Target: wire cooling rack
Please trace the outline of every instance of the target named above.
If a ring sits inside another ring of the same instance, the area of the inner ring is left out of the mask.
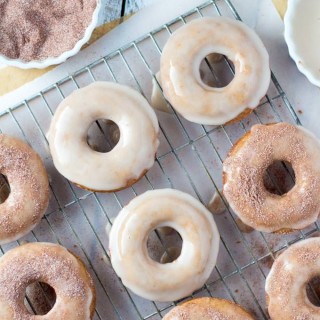
[[[125,288],[112,269],[108,249],[108,232],[116,215],[131,199],[147,190],[167,187],[179,189],[188,193],[199,199],[202,203],[207,204],[216,190],[220,190],[222,186],[222,162],[233,143],[243,135],[253,124],[285,121],[299,125],[299,120],[274,75],[267,94],[253,113],[242,121],[228,126],[201,126],[186,121],[173,111],[169,113],[158,112],[161,131],[160,138],[161,142],[153,168],[137,183],[131,188],[111,194],[94,193],[77,188],[62,177],[54,168],[48,146],[46,135],[52,116],[60,102],[75,89],[85,86],[94,81],[101,80],[113,81],[128,85],[138,90],[150,101],[152,89],[152,80],[159,69],[159,62],[162,48],[172,32],[190,20],[204,16],[215,16],[222,15],[240,19],[230,0],[212,0],[179,17],[169,23],[71,75],[3,113],[0,118],[0,128],[2,132],[18,137],[28,142],[41,156],[44,161],[50,177],[51,198],[47,214],[32,232],[18,241],[1,247],[2,254],[25,241],[47,241],[61,244],[79,256],[85,263],[95,282],[97,293],[97,304],[94,319],[160,319],[176,304],[151,302],[137,296]],[[242,305],[253,313],[257,319],[268,319],[266,308],[264,288],[265,279],[276,255],[291,244],[316,233],[319,229],[318,222],[302,231],[284,236],[245,231],[229,207],[225,212],[214,217],[221,234],[220,250],[217,265],[204,287],[194,293],[193,297],[210,296],[230,299]],[[151,250],[156,256],[177,241],[176,237],[157,232],[150,236]],[[220,75],[216,73],[216,66],[207,64],[218,84]],[[28,296],[26,302],[30,310],[34,310],[33,303]],[[232,66],[225,58],[224,62],[232,71]]]

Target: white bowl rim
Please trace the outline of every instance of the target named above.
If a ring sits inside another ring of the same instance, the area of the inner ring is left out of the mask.
[[[68,58],[77,54],[85,43],[88,42],[94,30],[98,23],[98,19],[101,6],[101,0],[96,0],[97,4],[95,9],[93,13],[91,22],[86,29],[84,35],[75,45],[72,49],[64,52],[60,56],[54,57],[49,57],[43,60],[34,60],[26,62],[20,59],[11,59],[1,54],[0,55],[0,64],[3,64],[7,66],[17,67],[23,69],[30,69],[34,68],[38,69],[42,69],[53,65],[57,65],[65,62]]]
[[[287,10],[284,17],[284,34],[285,40],[288,46],[289,54],[296,64],[299,71],[306,76],[309,81],[316,86],[320,87],[320,77],[316,77],[313,73],[313,70],[307,67],[303,64],[298,62],[304,59],[298,52],[298,48],[295,42],[293,28],[292,28],[295,15],[297,13],[296,9],[298,3],[302,0],[289,0],[288,3]]]

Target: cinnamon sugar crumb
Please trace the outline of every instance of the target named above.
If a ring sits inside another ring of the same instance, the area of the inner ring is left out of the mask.
[[[202,298],[197,298],[184,303],[172,309],[162,320],[191,320],[195,319],[208,320],[230,320],[234,319],[241,320],[253,320],[250,314],[245,311],[244,309],[230,301],[222,299],[204,297]]]
[[[48,184],[44,167],[38,155],[29,147],[20,141],[2,134],[0,136],[0,173],[7,177],[11,189],[8,198],[1,204],[0,227],[1,235],[2,239],[6,237],[10,237],[25,232],[32,224],[36,224],[39,221],[47,207],[49,194]]]
[[[14,310],[14,319],[21,320],[26,320],[31,319],[30,315],[26,315],[24,305],[19,303],[24,295],[28,285],[35,282],[42,282],[47,283],[53,287],[59,299],[71,298],[79,304],[85,303],[89,296],[88,295],[89,288],[83,277],[75,259],[71,256],[66,255],[66,250],[62,248],[55,248],[53,245],[41,244],[28,244],[14,249],[2,258],[0,277],[0,299],[9,305]]]
[[[269,232],[281,230],[283,228],[300,229],[315,221],[319,213],[320,205],[317,192],[320,186],[319,168],[316,164],[320,154],[319,143],[298,127],[285,123],[279,123],[270,125],[256,125],[252,128],[251,132],[240,149],[225,160],[223,166],[224,173],[230,182],[225,183],[223,192],[235,212],[243,221],[256,229]],[[296,188],[282,196],[270,193],[265,188],[263,178],[266,170],[272,162],[277,160],[286,161],[297,171]],[[306,183],[301,186],[301,175]]]
[[[97,0],[0,0],[0,53],[11,59],[20,59],[27,62],[34,60],[43,60],[49,57],[56,57],[67,51],[71,50],[75,45],[84,35],[86,29],[92,21],[93,13],[97,5]]]

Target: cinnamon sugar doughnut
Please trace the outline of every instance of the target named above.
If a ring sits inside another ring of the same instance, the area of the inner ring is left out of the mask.
[[[10,187],[10,193],[8,197],[0,206],[0,244],[4,244],[16,240],[31,231],[38,223],[43,216],[48,206],[49,194],[49,185],[46,170],[38,154],[22,141],[4,134],[0,134],[0,172],[6,177]]]
[[[38,319],[55,320],[59,319],[74,320],[87,320],[92,319],[95,306],[95,292],[94,285],[90,276],[82,262],[65,248],[59,245],[48,243],[28,243],[9,251],[0,258],[0,319],[5,320],[31,320]],[[34,316],[29,313],[24,304],[25,293],[27,286],[34,282],[43,282],[48,284],[55,290],[56,296],[56,301],[53,307],[46,315],[40,316],[41,315]]]
[[[306,289],[308,282],[314,277],[319,275],[320,265],[320,238],[311,238],[295,243],[277,257],[266,279],[266,283],[265,288],[267,297],[268,309],[271,319],[276,320],[310,319],[315,320],[320,319],[320,308],[312,304],[307,296]]]
[[[191,21],[174,32],[164,46],[161,57],[160,69],[162,89],[166,98],[179,113],[189,121],[207,125],[219,125],[227,123],[234,119],[239,120],[247,115],[258,105],[260,100],[266,93],[269,86],[270,78],[269,59],[268,54],[262,42],[255,32],[240,21],[223,17],[207,17]],[[235,75],[233,80],[226,86],[222,88],[208,87],[201,79],[199,70],[201,61],[211,53],[217,53],[227,56],[233,63],[235,67]]]
[[[177,300],[189,295],[194,291],[202,287],[210,275],[216,263],[219,247],[219,234],[211,213],[198,201],[191,196],[178,190],[168,189],[148,191],[132,200],[127,206],[123,208],[115,220],[111,230],[109,242],[112,266],[122,281],[124,285],[140,296],[150,300],[163,301],[170,301]],[[151,259],[147,249],[147,242],[149,234],[157,228],[165,226],[173,228],[181,235],[183,242],[180,256],[171,263],[161,264]]]
[[[142,177],[153,165],[159,142],[158,138],[159,128],[158,121],[155,113],[143,96],[136,91],[126,86],[109,82],[96,82],[84,88],[75,91],[60,104],[53,117],[49,132],[49,145],[55,167],[65,177],[82,188],[94,191],[110,192],[122,189],[130,186]],[[106,119],[115,122],[120,130],[120,138],[116,146],[110,152],[101,153],[91,149],[87,142],[87,134],[92,123],[100,119]]]
[[[320,212],[320,199],[319,195],[320,185],[320,143],[312,133],[301,127],[285,123],[279,123],[268,125],[254,125],[249,132],[238,141],[231,150],[223,164],[223,178],[224,182],[223,193],[233,210],[245,224],[257,230],[267,232],[286,232],[306,227],[316,221]],[[282,195],[270,193],[264,185],[263,177],[267,169],[275,161],[286,161],[291,164],[295,174],[295,185],[291,190]]]
[[[165,316],[162,320],[229,320],[233,319],[240,320],[255,320],[245,309],[238,305],[230,301],[223,299],[214,298],[210,298],[204,297],[190,300],[174,308],[167,314]]]

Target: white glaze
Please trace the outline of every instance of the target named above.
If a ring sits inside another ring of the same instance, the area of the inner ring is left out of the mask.
[[[219,192],[215,191],[212,197],[207,206],[208,210],[213,214],[220,214],[226,211],[227,207],[226,209],[225,201],[223,198],[223,190],[219,190]]]
[[[96,82],[86,87],[75,91],[60,104],[54,116],[50,127],[49,138],[49,144],[55,167],[63,175],[71,181],[88,189],[99,191],[110,191],[120,189],[128,186],[141,177],[141,175],[153,165],[159,142],[158,137],[159,127],[155,113],[142,95],[129,87],[114,83],[104,82]],[[87,135],[90,125],[97,119],[106,119],[114,121],[120,129],[120,139],[117,145],[110,152],[100,153],[91,149],[87,142]]]
[[[320,319],[320,308],[312,304],[307,296],[306,291],[307,284],[314,276],[319,276],[320,264],[320,238],[311,238],[298,242],[291,246],[276,259],[266,279],[265,289],[269,299],[268,309],[271,319],[276,320],[310,319],[315,320]]]
[[[147,192],[137,197],[121,210],[114,223],[110,235],[110,246],[111,260],[113,267],[125,286],[146,299],[160,301],[170,301],[177,300],[189,295],[195,290],[203,286],[215,266],[219,248],[219,234],[211,213],[198,201],[189,195],[180,191],[169,189],[161,189]],[[149,257],[147,249],[147,239],[151,231],[161,226],[170,226],[179,232],[183,240],[181,255],[173,263],[161,264],[156,262]]]
[[[232,19],[221,17],[217,18],[201,18],[188,23],[172,34],[162,52],[160,69],[162,86],[165,96],[175,109],[190,121],[208,125],[218,125],[223,124],[235,118],[247,108],[254,109],[268,89],[270,78],[269,59],[267,51],[257,34],[243,23]],[[235,77],[225,88],[214,88],[206,85],[201,81],[199,69],[202,59],[212,53],[219,53],[227,56],[235,64]]]
[[[320,34],[320,1],[316,0],[290,0],[288,3],[288,7],[284,18],[285,30],[285,39],[288,46],[289,52],[290,55],[295,62],[300,72],[306,76],[310,82],[317,86],[320,86],[320,48],[319,44]]]
[[[160,88],[161,83],[160,76],[160,72],[156,72],[155,78],[152,78],[152,87],[151,102],[151,106],[155,109],[163,112],[172,113],[171,109],[170,109],[166,100]]]

